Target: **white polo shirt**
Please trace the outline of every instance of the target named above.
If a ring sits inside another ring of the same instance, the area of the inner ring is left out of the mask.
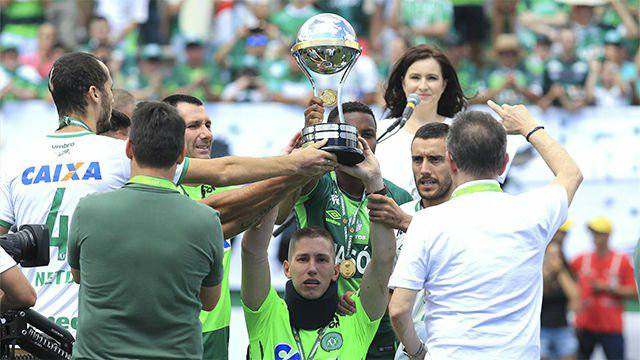
[[[457,188],[449,201],[416,213],[406,235],[401,253],[389,283],[390,288],[397,287],[426,292],[426,305],[425,324],[427,336],[426,346],[433,359],[536,359],[540,357],[540,315],[542,296],[542,265],[545,248],[558,228],[566,219],[568,204],[567,192],[560,185],[550,185],[521,195],[512,195],[483,188],[499,188],[495,179],[469,182]]]

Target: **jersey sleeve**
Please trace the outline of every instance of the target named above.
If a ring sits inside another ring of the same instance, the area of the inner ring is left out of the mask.
[[[224,240],[220,220],[218,216],[214,216],[214,227],[212,232],[213,236],[212,241],[213,257],[213,262],[210,273],[202,280],[202,286],[209,287],[217,286],[222,282],[224,275],[223,262],[224,248]]]
[[[536,222],[537,228],[540,232],[541,237],[545,239],[544,247],[548,244],[555,233],[562,224],[566,221],[568,210],[568,196],[566,190],[561,186],[556,184],[552,184],[542,188],[523,194],[523,204],[526,204],[527,213],[531,215],[531,220]]]
[[[424,239],[434,238],[425,233],[425,226],[421,225],[427,219],[419,219],[416,221],[417,218],[425,215],[425,211],[415,215],[404,238],[403,244],[394,270],[389,282],[389,288],[393,289],[397,287],[418,291],[423,289],[428,276],[429,270],[430,252],[426,250],[426,245]]]
[[[0,273],[2,273],[14,266],[16,265],[16,263],[10,255],[6,253],[4,249],[0,246]]]
[[[384,181],[388,189],[389,193],[389,197],[393,199],[398,205],[401,205],[415,200],[411,197],[410,193],[391,182],[385,179]]]
[[[364,349],[368,348],[374,338],[380,324],[382,317],[376,320],[371,320],[363,308],[359,293],[352,296],[352,299],[355,303],[355,307],[357,310],[353,316],[354,324],[354,331],[348,335],[353,336]]]
[[[177,166],[175,175],[173,180],[175,184],[180,184],[188,170],[189,162],[190,161],[188,157],[185,157],[183,162]]]
[[[0,181],[0,226],[9,229],[15,222],[15,218],[12,204],[10,196],[9,185],[9,181],[5,178],[1,178]]]
[[[318,181],[314,188],[307,194],[302,194],[297,201],[307,203],[315,203],[326,197],[330,195],[331,189],[331,178],[329,174],[324,174]]]
[[[625,286],[635,286],[634,275],[634,271],[628,256],[623,255],[621,263],[620,272],[620,285]]]
[[[268,327],[269,322],[275,315],[278,310],[278,306],[280,306],[281,300],[273,288],[271,287],[267,296],[261,306],[256,311],[252,310],[242,303],[248,335],[250,340],[261,338]]]
[[[324,211],[324,202],[330,198],[332,189],[332,181],[329,174],[326,174],[321,177],[315,187],[307,194],[302,195],[295,201],[294,210],[299,227],[302,228],[314,225],[318,226],[317,222],[324,218],[320,215],[317,214]]]

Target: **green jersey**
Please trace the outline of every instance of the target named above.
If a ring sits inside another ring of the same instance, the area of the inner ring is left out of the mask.
[[[204,353],[203,354],[203,359],[228,359],[229,329],[231,309],[231,305],[229,283],[229,276],[231,249],[231,244],[228,239],[224,239],[224,244],[223,267],[224,273],[221,286],[221,294],[218,302],[215,308],[211,311],[201,311],[200,316],[200,320],[202,324],[203,342]],[[185,185],[180,187],[186,195],[195,200],[199,200],[213,194],[232,189],[234,187],[225,187],[215,188],[209,185],[203,185],[191,186]]]
[[[300,197],[295,204],[295,212],[299,227],[317,227],[326,229],[331,233],[336,249],[336,263],[340,262],[347,258],[352,258],[356,264],[356,272],[352,278],[348,279],[340,276],[338,280],[339,296],[348,291],[358,291],[366,267],[371,259],[371,247],[369,239],[369,228],[370,224],[366,198],[353,199],[338,188],[335,172],[332,172],[323,176],[313,190],[308,194]],[[384,180],[389,192],[388,196],[396,201],[399,206],[413,200],[407,192],[387,180]],[[353,238],[348,254],[348,236]],[[345,205],[345,212],[341,207]],[[349,235],[344,234],[346,229]]]
[[[364,359],[370,344],[377,330],[380,320],[371,320],[363,309],[358,294],[354,294],[352,298],[356,305],[356,313],[350,316],[335,315],[332,321],[324,329],[310,330],[299,330],[299,343],[294,337],[294,333],[289,321],[289,312],[285,301],[271,288],[268,295],[263,303],[256,312],[243,305],[244,314],[249,337],[249,359],[273,359],[277,360],[292,359],[310,359],[314,348],[316,349],[314,359]]]
[[[364,272],[371,259],[371,245],[369,239],[369,228],[370,224],[366,198],[353,199],[338,188],[335,172],[332,172],[323,176],[315,187],[310,193],[299,198],[295,206],[295,212],[299,227],[319,227],[328,230],[332,235],[336,249],[336,262],[340,262],[349,257],[355,261],[356,271],[353,277],[346,279],[341,274],[338,280],[338,291],[340,296],[347,291],[358,291]],[[394,346],[395,339],[389,318],[386,314],[382,320],[369,357],[373,358],[386,353],[395,351]],[[387,180],[383,180],[388,189],[388,196],[396,201],[400,205],[413,200],[409,193]]]

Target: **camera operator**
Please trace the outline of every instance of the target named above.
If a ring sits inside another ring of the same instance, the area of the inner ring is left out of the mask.
[[[14,309],[19,309],[28,308],[34,306],[36,299],[36,294],[34,289],[18,267],[16,263],[5,251],[1,246],[0,248],[0,312],[5,310]]]

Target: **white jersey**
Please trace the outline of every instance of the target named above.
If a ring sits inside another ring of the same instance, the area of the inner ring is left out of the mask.
[[[47,224],[50,231],[50,261],[48,266],[32,268],[24,268],[23,272],[37,292],[37,300],[34,309],[75,334],[78,310],[78,285],[74,283],[66,258],[68,233],[72,215],[80,199],[85,196],[93,193],[110,191],[121,187],[130,177],[130,162],[125,153],[125,141],[109,138],[85,131],[81,132],[50,135],[38,142],[31,144],[3,164],[0,185],[0,225],[7,228],[14,224],[18,226],[25,224]],[[185,169],[186,165],[178,167],[176,182]],[[118,231],[115,229],[105,229],[105,231]]]
[[[425,308],[425,290],[423,289],[417,293],[412,313],[412,317],[417,335],[424,342],[426,342],[426,328],[424,324]],[[399,206],[403,211],[409,215],[414,216],[419,211],[423,209],[421,202],[421,199],[417,199]],[[400,255],[406,233],[400,230],[396,230],[396,247],[397,245],[396,260]],[[400,344],[395,355],[395,360],[403,360],[409,358],[404,353],[404,345]]]

